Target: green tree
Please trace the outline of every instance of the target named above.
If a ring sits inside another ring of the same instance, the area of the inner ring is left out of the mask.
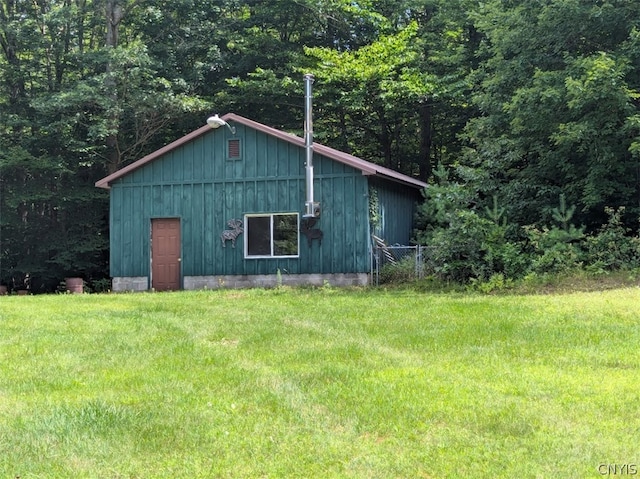
[[[481,171],[479,189],[488,199],[496,191],[505,201],[509,217],[522,224],[543,224],[551,219],[551,206],[562,191],[566,194],[568,202],[577,206],[576,219],[594,229],[604,221],[604,206],[630,206],[629,211],[638,212],[638,159],[634,149],[638,133],[638,103],[637,20],[640,10],[638,2],[628,0],[595,2],[547,0],[543,2],[528,0],[518,0],[510,2],[489,1],[476,11],[476,24],[485,37],[482,54],[484,58],[470,78],[478,86],[474,99],[482,115],[469,121],[465,134],[470,146],[465,161]]]
[[[203,104],[175,86],[180,84],[175,77],[168,79],[158,75],[159,59],[151,57],[135,26],[125,23],[131,10],[140,7],[140,1],[121,4],[115,1],[67,0],[60,2],[41,0],[37,2],[3,2],[0,14],[0,110],[2,117],[0,133],[0,214],[2,269],[0,277],[31,275],[34,290],[51,289],[68,273],[93,278],[106,275],[107,227],[107,197],[92,185],[97,179],[155,148],[154,138],[186,110],[201,108]]]
[[[307,49],[308,55],[315,59],[315,70],[319,78],[320,99],[324,107],[323,113],[329,120],[324,124],[329,143],[363,157],[420,177],[426,180],[437,165],[454,163],[462,145],[457,137],[472,111],[468,99],[469,85],[464,78],[472,67],[479,36],[465,10],[474,2],[426,1],[376,5],[381,18],[378,37],[357,49],[341,50],[326,48]]]

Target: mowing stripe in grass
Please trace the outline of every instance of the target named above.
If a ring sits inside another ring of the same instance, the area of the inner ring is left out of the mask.
[[[283,289],[271,291],[217,291],[158,294],[0,298],[0,477],[180,477],[329,477],[342,478],[437,477],[601,477],[596,467],[602,462],[638,461],[640,333],[637,289],[561,296],[493,297],[360,291]]]

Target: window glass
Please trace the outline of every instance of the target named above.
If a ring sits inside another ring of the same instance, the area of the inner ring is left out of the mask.
[[[296,256],[298,253],[298,228],[297,215],[273,215],[273,232],[274,256]]]
[[[271,256],[271,221],[269,216],[252,216],[247,217],[245,234],[247,235],[247,256]]]
[[[247,215],[245,221],[246,257],[294,257],[298,256],[299,233],[298,232],[298,214],[268,214],[264,215]]]

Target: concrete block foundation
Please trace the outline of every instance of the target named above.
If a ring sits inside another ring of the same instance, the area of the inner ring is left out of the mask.
[[[337,287],[356,286],[365,286],[369,284],[369,275],[365,273],[348,273],[344,274],[300,274],[292,275],[286,274],[280,275],[231,275],[209,276],[184,276],[183,281],[183,290],[215,289],[226,288],[232,289],[243,288],[272,288],[280,285],[289,286],[322,286],[326,284]],[[148,277],[113,277],[112,282],[112,291],[116,292],[139,291],[146,291],[150,289],[150,283]]]
[[[149,288],[149,281],[147,277],[139,276],[141,277],[114,277],[112,280],[112,291],[116,292],[139,291],[147,291]]]

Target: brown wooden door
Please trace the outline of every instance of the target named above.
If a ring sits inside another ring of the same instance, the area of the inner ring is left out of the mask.
[[[177,218],[161,218],[159,219],[152,219],[152,288],[158,291],[176,290],[180,289],[180,252],[181,248],[180,243],[180,220]]]

